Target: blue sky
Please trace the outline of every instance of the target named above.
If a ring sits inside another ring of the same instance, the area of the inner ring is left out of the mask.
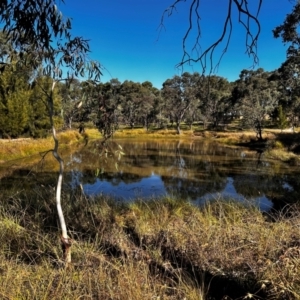
[[[188,2],[179,4],[178,9],[171,17],[165,19],[165,29],[159,33],[159,26],[162,14],[165,8],[172,4],[173,0],[66,0],[64,4],[59,6],[65,16],[71,17],[73,26],[72,31],[74,35],[82,36],[90,40],[91,52],[91,58],[99,61],[104,67],[102,81],[106,82],[113,78],[118,78],[121,82],[128,80],[139,82],[150,81],[159,89],[165,80],[181,73],[181,70],[175,67],[182,57],[182,39],[187,29]],[[283,21],[287,13],[291,12],[292,4],[287,0],[264,0],[259,16],[262,27],[258,45],[259,66],[270,72],[279,67],[286,57],[285,47],[279,39],[274,39],[272,35],[272,29]],[[227,52],[223,58],[216,74],[224,77],[231,81],[237,80],[241,70],[250,68],[253,62],[245,53],[245,31],[237,21],[237,15],[234,7],[234,26],[230,45]],[[217,39],[222,31],[227,9],[227,0],[201,0],[200,10],[202,37],[200,41],[203,49]],[[198,63],[191,66],[185,66],[183,70],[189,72],[202,71]],[[220,45],[219,55],[223,49]],[[219,56],[216,52],[216,63]],[[251,0],[255,4],[259,0]]]

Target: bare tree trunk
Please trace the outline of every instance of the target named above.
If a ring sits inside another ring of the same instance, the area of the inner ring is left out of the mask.
[[[57,182],[56,191],[56,201],[57,211],[61,228],[62,233],[61,240],[64,260],[67,266],[71,261],[71,250],[72,240],[68,237],[66,224],[63,212],[61,205],[61,195],[63,176],[64,168],[64,164],[63,160],[58,153],[58,142],[56,134],[56,131],[54,126],[52,126],[52,132],[55,143],[55,147],[53,151],[53,155],[59,163],[60,168],[59,170],[59,174]]]
[[[61,196],[62,186],[64,167],[64,163],[58,152],[59,143],[57,138],[56,131],[53,120],[53,92],[55,85],[56,81],[53,81],[51,93],[48,98],[49,112],[50,121],[52,129],[52,133],[55,144],[53,151],[53,155],[58,162],[60,167],[59,170],[59,174],[57,182],[56,191],[56,203],[60,226],[62,231],[61,242],[63,253],[63,255],[66,266],[71,263],[71,250],[72,240],[68,236],[67,232],[67,228],[63,212],[61,205]]]
[[[262,127],[260,122],[258,120],[256,126],[257,137],[259,141],[262,141],[263,140],[262,135]]]
[[[180,122],[176,122],[176,130],[178,135],[182,134],[181,133],[180,126]]]

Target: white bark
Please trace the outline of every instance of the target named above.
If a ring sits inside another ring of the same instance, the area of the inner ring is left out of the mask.
[[[65,262],[67,266],[71,261],[71,250],[72,240],[68,236],[67,232],[67,228],[63,212],[61,204],[61,196],[63,177],[64,167],[64,163],[58,152],[58,145],[59,145],[53,120],[53,92],[55,85],[55,80],[53,82],[51,93],[49,96],[49,112],[50,120],[52,128],[52,133],[55,144],[53,151],[53,155],[58,162],[60,167],[59,170],[59,174],[57,182],[56,191],[56,204],[59,221],[62,233],[61,241],[64,254]]]
[[[57,179],[56,196],[56,203],[59,220],[62,232],[62,236],[64,239],[68,239],[66,223],[61,205],[61,194],[63,177],[64,165],[62,158],[59,156],[58,151],[58,142],[55,129],[53,125],[52,130],[53,136],[55,143],[55,147],[53,151],[53,155],[59,163],[60,166],[58,180]]]

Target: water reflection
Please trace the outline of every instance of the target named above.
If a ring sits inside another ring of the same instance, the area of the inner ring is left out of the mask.
[[[168,194],[163,183],[161,176],[153,174],[149,177],[143,178],[138,181],[134,182],[129,182],[127,183],[121,180],[115,180],[109,181],[105,179],[101,180],[98,177],[92,185],[88,183],[84,185],[84,189],[85,193],[89,195],[108,194],[112,195],[114,197],[122,199],[127,200],[133,199],[137,197],[148,198],[154,196],[160,196]]]
[[[259,207],[263,211],[268,211],[273,207],[273,203],[264,195],[258,196],[260,197],[255,197],[245,198],[245,196],[237,192],[234,185],[234,179],[230,177],[228,179],[227,177],[227,182],[225,187],[221,192],[217,193],[208,193],[201,197],[197,199],[198,204],[203,204],[207,202],[208,201],[220,199],[233,199],[242,202],[246,204],[254,204]]]
[[[264,210],[268,210],[272,205],[272,200],[279,196],[291,194],[297,190],[293,182],[298,173],[297,169],[277,161],[268,161],[262,153],[251,152],[241,148],[231,148],[215,143],[200,141],[163,141],[159,140],[151,141],[115,141],[122,146],[126,154],[120,162],[118,172],[114,167],[113,161],[100,161],[102,172],[95,177],[95,166],[101,167],[97,162],[97,151],[82,151],[76,154],[81,156],[80,161],[86,162],[77,164],[73,158],[72,168],[83,174],[81,182],[87,195],[108,194],[120,199],[129,200],[139,197],[146,198],[169,194],[174,194],[191,200],[200,203],[221,197],[235,199],[239,201],[256,203]]]
[[[65,166],[65,188],[77,189],[80,184],[87,195],[107,194],[125,200],[130,200],[139,197],[147,198],[169,194],[174,194],[198,203],[222,197],[234,199],[245,202],[250,201],[257,204],[264,210],[269,209],[274,201],[299,198],[299,186],[300,182],[299,171],[296,166],[292,166],[276,161],[267,160],[263,153],[251,152],[241,148],[231,148],[215,143],[204,141],[189,141],[155,140],[149,141],[127,140],[111,141],[111,149],[120,144],[126,154],[118,163],[118,169],[115,168],[116,157],[112,156],[105,158],[99,155],[101,151],[99,143],[90,143],[84,148],[75,150],[72,154],[64,154]],[[57,173],[49,169],[44,165],[42,169],[31,172],[29,176],[25,170],[16,170],[12,176],[1,178],[1,188],[8,189],[17,185],[34,189],[35,185],[43,183],[55,185]],[[24,184],[20,183],[23,177]]]

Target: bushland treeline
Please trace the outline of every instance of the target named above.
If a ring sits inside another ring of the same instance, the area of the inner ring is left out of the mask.
[[[299,122],[300,102],[300,91],[296,66],[297,61],[288,59],[280,68],[271,72],[267,72],[260,68],[256,70],[242,70],[238,80],[230,83],[226,78],[214,75],[206,76],[196,73],[191,74],[186,72],[181,75],[166,80],[161,89],[154,87],[152,83],[148,81],[141,83],[128,80],[121,82],[116,78],[106,83],[99,83],[70,79],[58,83],[54,95],[54,118],[57,128],[64,129],[77,127],[82,123],[81,130],[86,123],[93,124],[108,138],[120,125],[133,126],[144,126],[147,130],[151,126],[158,128],[164,128],[169,124],[175,125],[180,135],[180,124],[184,122],[191,127],[194,122],[201,122],[204,128],[216,129],[227,125],[235,119],[239,117],[241,128],[251,128],[256,131],[258,139],[262,139],[262,131],[265,126],[272,126],[283,129],[288,126],[297,126]],[[44,91],[48,90],[52,80],[42,74],[36,75],[37,70],[26,66],[21,68],[17,66],[4,70],[0,77],[0,138],[16,138],[22,136],[38,138],[45,136],[50,128],[49,113],[47,109],[47,95]],[[1,46],[0,51],[2,56],[9,51],[9,47]]]

